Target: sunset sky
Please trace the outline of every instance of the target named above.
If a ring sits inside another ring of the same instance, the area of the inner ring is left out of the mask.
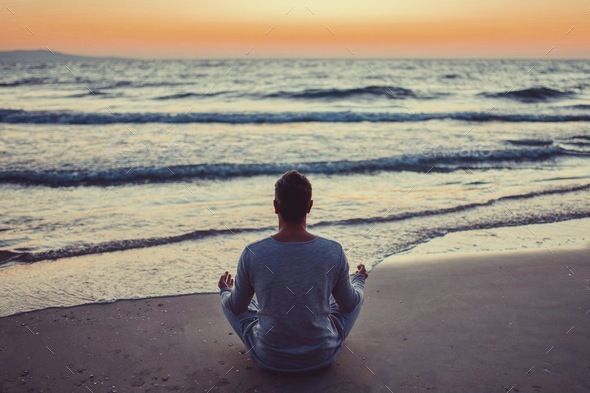
[[[504,0],[488,1],[450,0],[383,0],[341,1],[317,0],[312,2],[288,1],[268,1],[172,0],[164,1],[142,0],[51,0],[33,1],[19,0],[15,1],[0,1],[0,50],[49,48],[60,52],[91,55],[106,55],[147,58],[290,57],[400,57],[453,58],[476,57],[590,58],[590,2],[586,0]]]

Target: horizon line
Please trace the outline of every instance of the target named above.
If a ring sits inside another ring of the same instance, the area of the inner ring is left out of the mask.
[[[44,52],[50,55],[78,57],[82,57],[99,60],[103,59],[116,60],[162,61],[180,61],[201,60],[205,61],[232,60],[295,60],[293,59],[302,60],[366,60],[511,60],[534,61],[586,61],[590,60],[590,55],[587,57],[521,57],[509,56],[487,57],[483,56],[465,57],[449,57],[405,56],[395,57],[375,56],[363,57],[354,55],[352,56],[332,56],[324,57],[300,55],[301,56],[285,56],[251,57],[247,55],[240,57],[235,56],[189,57],[127,57],[115,55],[90,55],[75,53],[68,53],[59,51],[55,51],[48,48],[41,48],[37,49],[22,49],[0,50],[0,54],[5,54],[13,52]]]

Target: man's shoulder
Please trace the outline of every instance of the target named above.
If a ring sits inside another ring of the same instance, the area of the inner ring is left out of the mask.
[[[270,236],[268,236],[252,242],[247,245],[248,247],[252,247],[267,246],[271,243],[272,239]]]
[[[245,248],[244,252],[255,252],[255,250],[259,250],[277,246],[279,243],[269,236],[248,244]],[[313,240],[308,243],[317,247],[333,249],[334,250],[342,250],[343,248],[341,244],[336,241],[319,236],[318,236]]]
[[[318,236],[316,241],[320,244],[325,247],[337,249],[341,249],[343,248],[341,244],[339,242],[329,239],[319,236]]]
[[[269,244],[272,239],[270,237],[266,237],[247,244],[243,250],[243,254],[251,253],[254,254],[254,250],[260,250],[260,249],[269,247],[270,244]]]

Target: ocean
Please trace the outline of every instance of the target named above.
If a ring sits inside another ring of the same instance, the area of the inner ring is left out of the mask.
[[[566,221],[590,217],[590,63],[586,61],[546,60],[157,60],[98,60],[0,63],[0,193],[2,201],[0,225],[0,316],[41,308],[153,296],[214,292],[219,274],[235,268],[240,253],[248,243],[272,234],[277,228],[273,207],[274,182],[285,170],[298,169],[309,177],[314,187],[314,207],[308,219],[310,232],[339,241],[344,246],[351,264],[376,265],[384,259],[451,233]]]

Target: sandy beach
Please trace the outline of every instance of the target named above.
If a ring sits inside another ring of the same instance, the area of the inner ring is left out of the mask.
[[[590,338],[588,334],[590,311],[590,263],[588,249],[573,250],[548,250],[494,254],[449,254],[443,257],[392,257],[373,270],[367,284],[365,305],[358,322],[336,362],[329,368],[312,374],[296,375],[268,373],[255,365],[221,313],[218,294],[193,295],[126,301],[29,312],[0,319],[1,392],[166,392],[359,392],[587,392],[590,388]]]

